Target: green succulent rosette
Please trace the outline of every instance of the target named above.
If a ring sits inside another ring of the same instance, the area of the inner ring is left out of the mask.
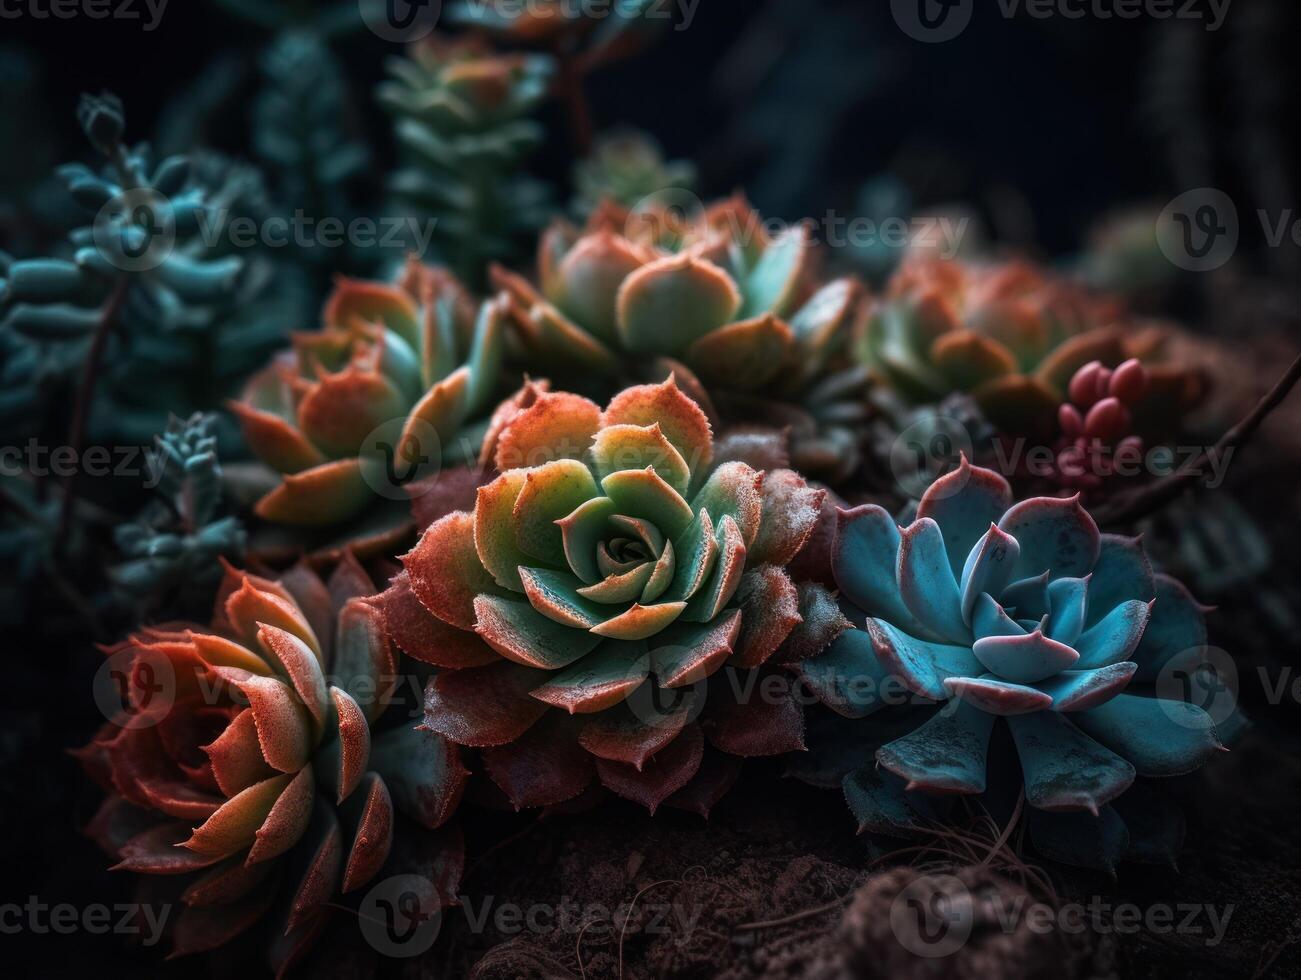
[[[815,528],[823,496],[790,470],[762,473],[737,460],[715,465],[712,433],[702,410],[670,381],[621,391],[604,410],[581,396],[530,389],[501,412],[489,441],[500,476],[479,490],[475,511],[450,514],[431,525],[403,562],[405,569],[381,601],[394,642],[417,658],[443,667],[426,688],[425,725],[462,745],[483,749],[486,772],[518,807],[557,803],[583,793],[595,778],[612,791],[652,808],[682,791],[704,810],[732,769],[716,756],[766,755],[799,747],[803,720],[795,702],[740,704],[707,682],[725,666],[748,672],[764,666],[800,620],[796,589],[784,569]]]

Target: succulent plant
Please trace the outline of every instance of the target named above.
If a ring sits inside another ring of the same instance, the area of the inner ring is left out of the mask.
[[[551,61],[542,55],[496,55],[474,40],[446,41],[436,36],[411,46],[408,58],[392,59],[387,66],[392,79],[380,87],[377,100],[395,119],[397,140],[404,155],[403,167],[390,180],[392,193],[418,216],[435,219],[431,227],[440,260],[450,265],[471,286],[480,286],[488,261],[512,259],[522,242],[546,221],[547,199],[544,187],[524,174],[523,161],[542,141],[542,129],[527,116],[545,95],[551,71]]]
[[[255,505],[257,516],[275,524],[338,530],[387,498],[403,501],[395,526],[365,526],[366,538],[376,545],[387,543],[407,525],[406,497],[401,488],[417,478],[437,471],[443,462],[468,461],[454,441],[464,424],[493,404],[500,378],[505,301],[485,302],[478,310],[464,288],[444,269],[419,263],[413,256],[394,283],[340,279],[325,306],[323,330],[294,336],[294,346],[250,380],[242,400],[229,405],[240,419],[249,447],[282,477]]]
[[[1170,776],[1195,770],[1221,745],[1213,720],[1202,708],[1175,697],[1178,675],[1202,662],[1207,638],[1203,609],[1178,581],[1153,572],[1139,540],[1102,534],[1077,499],[1032,498],[1013,505],[1010,487],[1001,475],[964,463],[932,485],[919,504],[916,521],[901,529],[884,509],[871,505],[841,512],[831,561],[846,615],[854,625],[798,668],[814,693],[831,709],[870,728],[870,718],[889,705],[942,705],[925,723],[898,737],[884,736],[873,763],[855,770],[843,781],[847,798],[864,826],[882,830],[917,825],[934,812],[936,795],[975,795],[1019,769],[1028,806],[1053,813],[1085,813],[1095,830],[1119,820],[1109,805],[1140,776]],[[1083,848],[1095,842],[1081,833]]]
[[[580,220],[585,221],[607,201],[632,209],[651,195],[692,190],[696,182],[695,167],[688,161],[666,161],[662,149],[652,137],[637,130],[623,129],[597,137],[592,154],[574,165],[575,200],[572,207]]]
[[[1112,371],[1099,361],[1091,361],[1076,372],[1068,385],[1068,400],[1059,407],[1059,425],[1062,437],[1057,448],[1053,477],[1063,488],[1084,492],[1098,490],[1111,479],[1123,474],[1124,466],[1135,467],[1140,463],[1144,445],[1142,437],[1134,433],[1133,411],[1146,395],[1151,382],[1148,370],[1137,359],[1129,359]]]
[[[523,4],[502,0],[459,0],[447,11],[452,24],[484,32],[515,45],[543,46],[569,52],[579,52],[589,67],[612,59],[645,41],[650,36],[668,26],[667,10],[652,0],[634,0],[603,6],[552,0]]]
[[[160,610],[177,612],[193,608],[198,603],[209,604],[221,578],[220,557],[239,562],[247,540],[243,526],[235,516],[220,516],[222,500],[221,469],[217,454],[216,416],[197,414],[186,420],[172,419],[166,432],[156,437],[151,476],[159,495],[132,522],[115,527],[114,538],[124,560],[109,570],[109,576],[119,594],[144,613],[136,618],[173,618],[159,615]]]
[[[497,266],[493,270],[493,283],[510,294],[513,314],[532,362],[578,385],[654,373],[676,371],[685,389],[718,407],[724,421],[760,422],[792,428],[792,462],[814,476],[856,451],[853,429],[866,415],[863,370],[837,371],[851,324],[861,308],[861,286],[852,279],[839,279],[815,289],[810,280],[811,244],[808,228],[798,224],[769,236],[759,215],[738,197],[690,215],[674,207],[682,202],[666,198],[634,212],[611,204],[599,209],[582,231],[563,221],[555,222],[539,242],[538,285]]]
[[[93,437],[145,445],[166,424],[169,413],[211,408],[283,339],[283,328],[268,333],[256,307],[269,285],[260,264],[243,256],[223,255],[206,240],[204,229],[214,218],[210,197],[217,188],[197,179],[190,158],[176,155],[155,163],[147,145],[130,149],[122,142],[127,122],[121,101],[108,95],[84,97],[77,115],[89,142],[108,160],[101,173],[76,163],[58,171],[74,204],[92,222],[69,233],[67,255],[4,262],[0,274],[0,329],[26,373],[20,388],[21,416],[43,420],[46,429],[67,430],[60,420],[71,401],[70,390],[91,364],[96,370],[95,410],[89,413]]]
[[[518,808],[556,803],[578,796],[596,777],[613,792],[653,808],[666,800],[706,810],[731,766],[716,752],[705,753],[702,729],[713,747],[730,756],[774,754],[799,747],[802,724],[798,706],[790,699],[742,703],[708,681],[726,665],[749,675],[764,665],[800,620],[795,587],[783,569],[814,530],[823,496],[790,470],[761,473],[737,460],[713,466],[714,441],[703,411],[670,380],[618,393],[604,411],[580,396],[529,389],[500,410],[487,446],[501,475],[480,490],[474,511],[453,513],[433,523],[403,560],[405,569],[380,600],[393,641],[412,656],[442,667],[425,690],[425,726],[463,745],[481,748],[487,773]]]
[[[145,629],[107,651],[121,680],[124,706],[79,755],[88,770],[110,794],[87,830],[127,871],[166,877],[183,909],[174,925],[175,954],[203,951],[228,943],[268,914],[276,923],[268,943],[273,965],[282,970],[307,949],[328,922],[328,904],[374,880],[389,860],[396,832],[424,839],[432,865],[389,869],[428,875],[430,911],[451,903],[461,861],[460,834],[441,830],[456,809],[466,778],[455,745],[414,728],[409,716],[390,727],[380,721],[401,680],[394,651],[381,629],[379,611],[366,598],[374,587],[356,560],[344,560],[326,583],[301,565],[276,582],[230,569],[220,590],[212,628],[177,626]]]
[[[1199,402],[1205,386],[1199,372],[1178,364],[1156,364],[1166,334],[1162,328],[1128,323],[1120,306],[1022,262],[980,265],[924,256],[911,258],[902,265],[858,338],[858,356],[887,384],[914,402],[935,402],[954,391],[970,392],[990,421],[1006,432],[1048,438],[1054,434],[1057,412],[1074,372],[1094,359],[1112,368],[1131,357],[1149,363],[1151,400],[1177,415]]]

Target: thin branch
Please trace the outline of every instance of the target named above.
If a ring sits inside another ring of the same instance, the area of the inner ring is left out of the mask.
[[[114,322],[126,296],[128,277],[122,276],[116,282],[113,291],[104,305],[88,351],[82,378],[78,388],[67,444],[73,449],[77,461],[81,457],[88,418],[108,341]],[[75,507],[75,484],[80,468],[77,464],[68,476],[65,485],[65,493],[54,548],[56,554],[61,553],[69,533]]]
[[[1269,415],[1284,401],[1301,378],[1301,356],[1297,356],[1287,371],[1245,418],[1226,432],[1214,447],[1182,465],[1176,472],[1149,485],[1120,496],[1094,512],[1099,525],[1129,524],[1153,512],[1177,497],[1201,475],[1209,457],[1222,458],[1244,447]]]

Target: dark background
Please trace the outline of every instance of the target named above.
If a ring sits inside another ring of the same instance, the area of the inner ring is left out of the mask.
[[[999,241],[1058,258],[1081,250],[1090,227],[1109,210],[1142,201],[1164,202],[1193,187],[1216,186],[1231,192],[1244,214],[1261,207],[1280,214],[1296,201],[1297,42],[1301,17],[1296,0],[1236,0],[1223,30],[1209,35],[1198,22],[1002,19],[988,0],[979,0],[973,24],[960,39],[941,45],[918,44],[897,29],[885,0],[700,0],[691,28],[668,33],[638,56],[603,70],[589,85],[598,130],[624,122],[652,132],[671,155],[696,161],[706,198],[744,186],[761,210],[790,219],[834,209],[852,214],[862,183],[885,173],[912,189],[919,207],[960,200],[978,209]],[[77,831],[92,814],[98,797],[65,752],[88,739],[98,720],[86,682],[99,662],[98,653],[52,643],[53,628],[39,623],[0,642],[7,663],[0,701],[0,903],[39,894],[45,901],[118,902],[130,899],[129,881],[102,871],[103,859]],[[85,156],[73,110],[80,92],[108,89],[126,100],[130,139],[145,139],[217,52],[234,50],[253,63],[267,37],[203,0],[171,0],[158,31],[146,34],[138,21],[0,19],[0,50],[21,51],[35,74],[6,79],[5,106],[21,105],[31,115],[0,150],[6,172],[47,173],[51,163]],[[393,46],[364,31],[334,45],[348,72],[358,132],[375,153],[369,180],[377,192],[393,160],[389,121],[370,98]],[[80,933],[59,938],[58,966],[106,975],[161,975],[159,955]],[[1247,264],[1272,287],[1290,292],[1296,282],[1296,251],[1261,249],[1258,224],[1245,220]],[[228,115],[213,136],[220,149],[247,152],[247,119]],[[563,182],[570,156],[560,140],[537,160],[542,173]],[[24,962],[15,938],[0,935],[0,962]],[[40,966],[22,967],[49,975],[49,937],[29,936],[41,951]],[[542,116],[560,132],[564,122],[553,105]],[[1189,316],[1206,323],[1206,306],[1194,303]],[[0,184],[0,203],[22,193]]]
[[[589,86],[598,128],[626,122],[656,134],[670,154],[696,160],[709,194],[745,186],[760,208],[788,219],[851,206],[863,180],[890,171],[914,186],[920,204],[964,199],[995,211],[998,237],[1058,254],[1080,248],[1089,225],[1109,208],[1137,200],[1164,200],[1202,183],[1259,194],[1279,177],[1258,173],[1278,154],[1291,184],[1297,63],[1292,51],[1301,12],[1288,0],[1234,0],[1222,29],[1211,34],[1197,21],[1003,18],[994,2],[981,0],[964,35],[946,44],[918,44],[898,30],[886,0],[700,0],[689,28],[669,31],[642,54],[602,71]],[[157,30],[147,34],[136,21],[0,19],[0,44],[20,46],[36,59],[40,88],[30,94],[67,158],[82,151],[72,109],[80,92],[108,88],[126,99],[131,138],[147,138],[161,113],[220,51],[241,51],[253,61],[264,35],[205,0],[171,0]],[[362,30],[334,46],[348,69],[358,124],[376,154],[376,178],[392,160],[388,120],[369,99],[394,46]],[[245,141],[238,119],[229,119],[223,149],[238,150]],[[554,152],[539,163],[561,177],[564,158]]]

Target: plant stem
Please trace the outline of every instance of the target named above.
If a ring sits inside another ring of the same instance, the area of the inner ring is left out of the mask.
[[[1297,356],[1288,370],[1262,398],[1247,416],[1227,431],[1211,449],[1182,465],[1176,472],[1149,485],[1118,497],[1106,506],[1096,509],[1095,518],[1100,525],[1128,524],[1148,515],[1178,496],[1202,473],[1204,465],[1212,455],[1221,458],[1245,446],[1271,412],[1279,406],[1301,379],[1301,356]]]
[[[126,294],[128,278],[122,275],[117,281],[110,296],[102,308],[100,318],[93,335],[76,397],[67,443],[80,461],[88,418],[109,337]],[[75,482],[81,467],[75,466],[65,482],[65,493],[53,551],[57,554],[63,550],[71,525],[75,504]]]

